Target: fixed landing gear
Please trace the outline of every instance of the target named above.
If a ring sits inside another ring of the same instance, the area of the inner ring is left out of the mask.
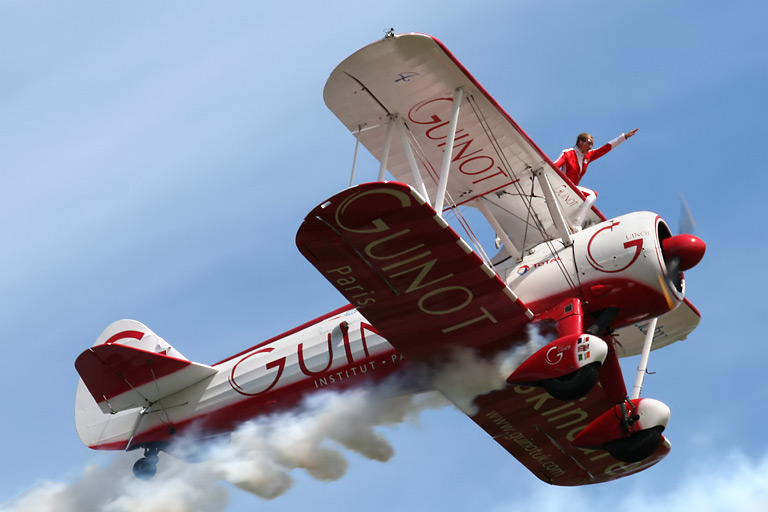
[[[145,447],[144,457],[137,460],[133,467],[134,476],[142,480],[150,480],[155,476],[157,469],[157,463],[159,459],[159,448],[155,447]]]
[[[572,298],[564,301],[557,307],[546,313],[544,317],[555,321],[557,325],[558,338],[544,346],[522,363],[507,379],[507,383],[543,387],[552,397],[565,401],[577,400],[589,393],[600,379],[602,366],[609,352],[609,344],[599,337],[607,328],[608,324],[619,311],[613,310],[601,314],[598,323],[588,330],[584,330],[583,320],[584,316],[580,299]]]
[[[571,334],[559,338],[543,347],[521,364],[507,379],[507,383],[541,386],[553,397],[566,401],[575,400],[587,394],[599,380],[601,366],[608,352],[608,345],[601,339],[591,334]]]
[[[594,420],[575,437],[573,444],[580,447],[605,449],[617,460],[627,463],[636,463],[649,458],[665,441],[663,432],[670,418],[669,407],[657,400],[640,398],[626,401],[616,405]]]
[[[639,398],[657,319],[650,319],[643,347],[643,354],[632,396],[628,395],[617,353],[618,342],[612,335],[610,325],[620,312],[615,308],[608,308],[596,314],[594,322],[586,331],[580,299],[574,298],[565,301],[543,317],[555,321],[559,337],[528,357],[507,379],[507,383],[543,387],[553,398],[565,401],[574,401],[588,395],[598,382],[605,396],[600,400],[614,405],[594,419],[571,441],[574,446],[589,449],[604,449],[616,460],[629,464],[638,463],[670,447],[663,433],[670,417],[669,408],[658,400]]]
[[[658,400],[639,397],[653,336],[656,326],[656,319],[652,319],[648,327],[643,349],[643,359],[639,368],[637,381],[632,396],[628,396],[616,350],[617,343],[611,335],[607,320],[613,316],[610,311],[601,315],[591,329],[592,332],[607,333],[606,338],[609,343],[609,351],[601,371],[600,382],[607,398],[616,404],[593,421],[574,438],[573,445],[587,448],[602,448],[619,461],[630,464],[640,462],[650,457],[665,443],[670,446],[662,434],[670,418],[670,408]]]

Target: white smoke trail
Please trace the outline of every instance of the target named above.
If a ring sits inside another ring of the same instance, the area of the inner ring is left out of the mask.
[[[334,443],[370,459],[385,462],[394,454],[393,448],[375,427],[393,426],[409,420],[416,421],[419,413],[435,403],[423,395],[393,397],[380,388],[360,388],[340,393],[324,392],[309,396],[300,410],[278,414],[250,421],[233,433],[231,443],[211,445],[205,462],[201,464],[205,471],[265,499],[275,498],[289,489],[294,482],[288,473],[295,469],[303,469],[316,480],[331,481],[341,478],[347,470],[348,462],[341,452],[333,447]]]
[[[188,463],[167,455],[161,455],[157,475],[150,481],[137,480],[130,469],[139,452],[116,455],[107,467],[88,467],[76,483],[44,482],[9,503],[0,504],[1,512],[132,512],[139,510],[154,512],[218,512],[224,510],[228,502],[227,488],[221,482],[228,482],[263,499],[274,499],[293,486],[292,470],[303,469],[314,478],[323,481],[337,480],[346,473],[348,462],[335,444],[373,460],[385,462],[393,456],[394,450],[387,440],[374,429],[380,426],[396,425],[406,421],[416,421],[419,413],[427,408],[446,404],[430,394],[392,397],[378,389],[361,388],[340,393],[324,392],[309,396],[299,410],[254,419],[233,432],[230,440],[206,443],[204,453],[200,453],[199,441],[183,440],[172,450],[175,455],[193,452],[204,461],[197,463]]]
[[[2,512],[121,512],[131,510],[142,510],[150,512],[185,512],[189,511],[216,512],[223,510],[228,500],[226,488],[210,480],[195,479],[193,474],[183,474],[184,478],[173,478],[166,474],[156,482],[141,482],[133,477],[131,467],[136,456],[121,454],[112,458],[111,463],[105,467],[90,466],[84,472],[79,481],[69,484],[58,482],[44,482],[10,502],[0,505]]]
[[[184,439],[174,445],[171,452],[182,457],[193,452],[203,462],[187,463],[167,455],[161,456],[157,474],[150,482],[134,478],[131,468],[139,453],[116,455],[107,467],[88,467],[78,482],[68,484],[49,482],[42,483],[9,503],[0,504],[0,512],[131,512],[138,510],[153,512],[216,512],[224,510],[229,500],[225,482],[265,499],[274,499],[289,490],[294,482],[290,472],[300,468],[319,481],[332,481],[340,478],[347,472],[348,462],[340,448],[355,452],[369,459],[385,462],[393,456],[395,450],[376,428],[397,425],[407,421],[416,422],[421,411],[447,406],[448,401],[438,393],[403,394],[398,380],[391,380],[376,387],[351,389],[343,392],[324,391],[309,395],[298,409],[254,419],[237,429],[228,440],[207,442],[201,455],[200,440]],[[532,341],[528,346],[486,361],[467,351],[457,351],[449,362],[431,375],[434,387],[440,390],[463,411],[472,413],[472,401],[477,395],[503,386],[507,376],[532,350],[537,341]]]
[[[433,377],[432,381],[433,387],[442,393],[460,410],[470,416],[476,414],[475,397],[504,387],[507,377],[528,357],[547,342],[543,338],[534,324],[529,324],[527,343],[505,352],[498,353],[490,360],[478,357],[474,351],[460,348],[455,349],[451,360],[441,366],[439,370]]]

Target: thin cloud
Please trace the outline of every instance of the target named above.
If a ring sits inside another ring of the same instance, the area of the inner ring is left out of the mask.
[[[575,488],[560,488],[536,486],[525,498],[508,502],[494,508],[492,512],[509,512],[521,510],[535,510],[539,512],[558,512],[565,510],[576,512],[605,509],[620,510],[662,510],[666,512],[768,512],[768,452],[757,458],[749,457],[740,452],[735,452],[723,458],[708,458],[690,463],[687,468],[679,472],[680,477],[677,482],[666,481],[666,489],[655,489],[651,491],[642,476],[633,477],[636,482],[630,492],[618,492],[608,484],[600,489],[590,486]]]

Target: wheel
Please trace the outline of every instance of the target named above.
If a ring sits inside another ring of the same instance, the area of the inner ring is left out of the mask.
[[[596,362],[587,365],[571,373],[561,377],[546,380],[541,383],[545,390],[555,398],[565,401],[575,400],[582,397],[588,393],[598,381],[601,363]]]
[[[151,454],[138,460],[137,460],[133,467],[134,476],[142,480],[150,480],[156,474],[158,458],[156,454]]]
[[[639,431],[626,438],[610,441],[603,446],[613,457],[620,461],[627,463],[633,463],[642,461],[652,455],[656,450],[662,441],[662,432],[664,427],[659,426],[648,429]]]

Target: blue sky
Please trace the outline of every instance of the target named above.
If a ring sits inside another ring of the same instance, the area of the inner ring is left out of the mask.
[[[700,328],[686,341],[653,353],[644,393],[670,405],[672,453],[654,469],[615,483],[575,489],[555,489],[541,483],[453,407],[424,411],[416,421],[378,429],[396,451],[390,462],[382,463],[342,450],[350,465],[344,477],[324,483],[295,470],[293,489],[269,502],[226,484],[213,482],[197,505],[206,510],[315,510],[469,508],[488,511],[588,509],[617,503],[627,509],[634,498],[666,510],[764,510],[768,505],[768,441],[765,436],[763,290],[768,281],[762,257],[766,250],[764,145],[768,107],[768,41],[763,24],[768,8],[757,2],[488,1],[481,5],[450,1],[360,3],[334,0],[309,5],[291,0],[270,6],[251,1],[67,1],[6,0],[0,3],[0,249],[0,320],[5,367],[0,379],[7,405],[0,431],[5,470],[0,484],[0,510],[24,510],[20,496],[108,492],[137,456],[93,453],[81,444],[74,429],[75,358],[115,319],[139,319],[191,359],[210,364],[344,304],[340,295],[297,253],[293,237],[306,212],[347,184],[355,140],[323,105],[322,88],[329,73],[346,55],[383,36],[385,29],[426,32],[440,38],[544,151],[554,158],[582,131],[592,132],[598,144],[637,126],[639,134],[593,166],[582,184],[599,190],[598,206],[608,217],[636,210],[653,210],[676,225],[681,192],[686,196],[709,252],[688,277],[688,296],[704,315]],[[358,172],[372,180],[378,166],[364,158]],[[120,510],[120,495],[102,499],[103,510]],[[637,361],[626,360],[628,383]]]

